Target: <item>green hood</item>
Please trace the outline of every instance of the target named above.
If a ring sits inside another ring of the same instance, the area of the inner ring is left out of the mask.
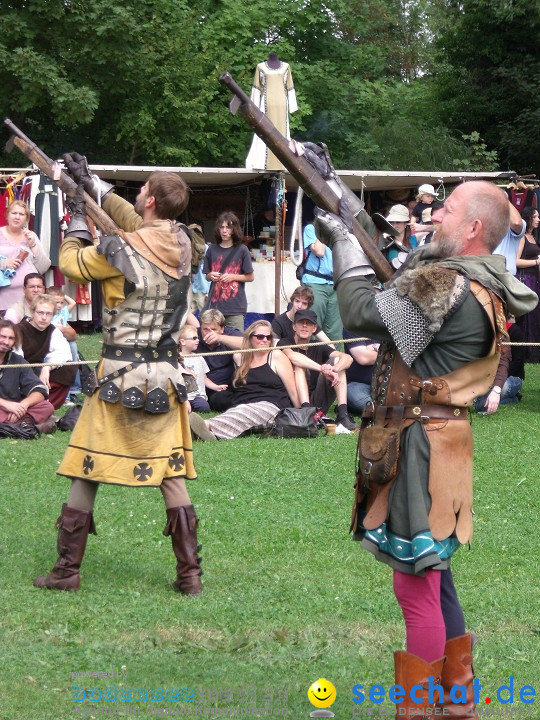
[[[442,259],[434,254],[429,244],[410,254],[405,263],[400,269],[400,273],[406,269],[411,269],[436,262],[440,263],[444,267],[457,271],[469,279],[477,281],[497,294],[505,304],[508,311],[518,317],[533,310],[538,303],[538,296],[507,271],[505,258],[501,255],[463,256],[457,256]]]

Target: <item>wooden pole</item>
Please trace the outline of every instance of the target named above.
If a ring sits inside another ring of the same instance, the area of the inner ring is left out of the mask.
[[[282,225],[283,215],[282,200],[278,191],[276,198],[275,215],[275,244],[274,248],[275,266],[274,311],[276,316],[280,314],[281,275],[281,250],[283,245],[282,238]],[[284,185],[284,174],[281,173],[277,176],[278,190]]]

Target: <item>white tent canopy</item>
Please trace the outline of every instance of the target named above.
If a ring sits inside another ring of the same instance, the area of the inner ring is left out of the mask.
[[[190,187],[198,186],[229,187],[253,183],[273,176],[273,173],[266,171],[250,171],[243,168],[219,168],[201,167],[102,165],[95,164],[90,166],[91,170],[104,179],[115,182],[144,182],[152,171],[168,171],[180,174]],[[367,191],[406,188],[414,188],[424,183],[436,185],[452,186],[471,179],[483,179],[502,182],[515,176],[515,172],[450,172],[346,170],[337,170],[339,175],[351,190],[359,192],[363,189]],[[0,168],[0,174],[7,175],[32,170],[32,166],[24,168]],[[297,189],[299,183],[286,171],[286,183],[288,191]]]
[[[405,171],[337,170],[338,174],[351,190],[360,192],[363,188],[368,191],[375,190],[385,190],[401,188],[413,188],[425,183],[449,185],[456,185],[466,180],[483,179],[494,181],[504,181],[516,174],[512,172],[440,172]],[[195,187],[199,185],[210,186],[231,186],[251,183],[274,175],[267,171],[250,171],[243,168],[172,167],[134,166],[91,165],[91,170],[104,179],[111,181],[127,181],[144,182],[151,171],[158,170],[179,173],[190,186]],[[287,172],[285,172],[287,189],[294,190],[299,186],[296,180]]]

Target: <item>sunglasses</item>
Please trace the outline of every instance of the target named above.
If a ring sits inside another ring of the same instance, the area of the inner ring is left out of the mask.
[[[198,336],[190,336],[182,338],[185,340],[190,340],[194,341],[199,339]]]
[[[265,340],[267,341],[271,341],[273,337],[271,334],[267,335],[268,334],[257,333],[253,333],[252,332],[251,337],[255,337],[257,340],[261,341]]]

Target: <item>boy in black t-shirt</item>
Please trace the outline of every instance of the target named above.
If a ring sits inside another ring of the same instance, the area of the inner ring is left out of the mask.
[[[293,325],[293,321],[295,314],[298,310],[305,310],[311,308],[314,302],[314,297],[313,292],[310,287],[304,286],[299,286],[293,292],[290,299],[291,306],[289,310],[276,317],[272,322],[272,329],[274,333],[279,339],[294,336]],[[314,334],[318,341],[325,342],[330,340],[324,332],[318,324],[317,325]],[[335,349],[333,345],[330,346]]]

